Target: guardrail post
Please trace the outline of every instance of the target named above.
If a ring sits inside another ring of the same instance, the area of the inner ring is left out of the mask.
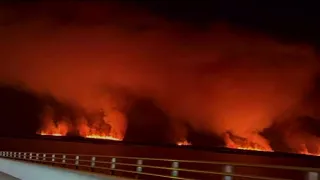
[[[76,167],[74,168],[78,169],[79,161],[79,156],[76,156],[75,159],[75,165]]]
[[[55,154],[52,154],[52,165],[56,164],[54,163],[55,161]]]
[[[6,157],[9,157],[9,152],[7,151],[6,153]]]
[[[39,155],[40,154],[36,153],[36,160],[39,160]]]
[[[43,161],[46,161],[46,154],[44,152],[43,157]]]
[[[10,152],[10,157],[12,157],[12,152]]]
[[[95,162],[96,158],[94,157],[92,157],[91,160],[91,169],[92,173],[94,170]]]
[[[226,173],[231,173],[229,174],[233,173],[233,166],[229,165],[225,165],[223,168],[223,172]],[[232,180],[233,179],[232,176],[228,175],[230,176],[226,175],[223,177],[223,180]]]
[[[137,160],[137,164],[138,166],[136,168],[137,174],[136,175],[136,179],[138,179],[141,172],[142,172],[142,168],[143,167],[139,166],[143,164],[143,160]]]
[[[171,176],[176,177],[180,176],[179,175],[179,173],[177,169],[178,167],[179,169],[179,162],[175,161],[173,162],[172,163],[172,167],[173,169],[171,173]]]
[[[16,152],[13,153],[14,158],[16,158]]]
[[[18,158],[21,159],[21,152],[18,152]]]
[[[63,155],[62,160],[63,166],[65,166],[66,160],[66,155]]]
[[[319,176],[318,172],[308,172],[307,175],[306,180],[318,180],[319,178]]]
[[[111,161],[111,175],[115,175],[115,171],[114,170],[116,167],[116,158],[112,158]]]
[[[28,158],[27,157],[27,153],[24,153],[24,159]]]
[[[32,153],[29,153],[29,159],[32,160]]]

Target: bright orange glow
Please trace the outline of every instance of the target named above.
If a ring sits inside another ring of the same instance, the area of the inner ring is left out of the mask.
[[[269,149],[264,149],[260,147],[256,146],[248,145],[238,145],[240,146],[233,147],[229,147],[227,146],[228,148],[239,149],[245,150],[258,151],[274,151]]]
[[[68,125],[65,123],[58,123],[57,125],[52,122],[48,123],[47,123],[45,127],[38,132],[38,134],[43,135],[60,136],[65,136],[68,132]]]
[[[305,144],[300,145],[302,146],[302,150],[301,150],[297,153],[302,154],[313,156],[320,156],[320,145],[318,145],[317,150],[316,152],[310,152],[306,146]]]
[[[51,134],[49,133],[44,132],[40,132],[40,135],[44,135],[57,136],[64,136],[64,135],[56,133]]]
[[[91,135],[85,136],[86,138],[101,139],[111,140],[118,141],[122,141],[122,139],[119,139],[111,136],[101,135],[93,135],[95,134]]]
[[[111,133],[109,129],[106,129],[102,128],[97,125],[90,125],[94,127],[91,127],[87,124],[85,120],[82,120],[79,126],[78,125],[78,129],[80,136],[87,138],[100,139],[105,139],[118,141],[122,141],[124,136],[123,134],[119,135],[115,133]]]
[[[98,129],[96,125],[91,125],[95,127],[89,127],[89,125],[87,125],[86,121],[81,121],[80,125],[76,128],[81,136],[87,138],[100,139],[104,139],[118,141],[122,141],[122,140],[124,136],[123,134],[117,134],[117,133],[113,131],[109,132],[108,129],[99,128]],[[41,129],[38,133],[38,134],[42,135],[61,136],[66,136],[68,132],[71,128],[71,125],[66,124],[68,123],[61,122],[56,125],[52,121],[48,121],[45,125],[45,127]]]
[[[191,143],[186,140],[181,140],[183,141],[178,141],[176,144],[179,146],[186,146],[193,145]]]
[[[234,149],[250,150],[255,151],[267,151],[272,152],[273,150],[269,145],[265,144],[260,144],[256,142],[249,141],[248,139],[235,140],[231,139],[229,134],[227,134],[226,133],[225,138],[226,147]]]

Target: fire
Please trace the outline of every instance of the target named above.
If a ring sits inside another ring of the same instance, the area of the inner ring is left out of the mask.
[[[273,150],[261,148],[261,147],[254,145],[240,145],[238,146],[232,146],[234,147],[227,146],[228,148],[239,149],[245,150],[258,151],[273,151]]]
[[[310,152],[307,147],[306,144],[302,144],[301,146],[301,150],[297,152],[300,154],[303,154],[313,156],[320,156],[320,145],[317,145],[317,150],[314,152]]]
[[[250,150],[255,151],[267,151],[271,152],[273,151],[271,147],[267,144],[261,144],[254,142],[248,140],[243,138],[237,137],[230,138],[230,134],[228,132],[225,136],[225,139],[226,147],[234,149]]]
[[[122,139],[119,139],[111,136],[103,135],[97,135],[93,134],[91,135],[84,136],[87,138],[100,139],[112,140],[117,141],[122,141]]]
[[[45,127],[45,128],[39,131],[38,134],[42,135],[59,136],[65,136],[68,132],[68,126],[67,124],[62,122],[57,124],[56,124],[52,122],[50,123],[48,123]]]
[[[79,127],[80,136],[87,138],[100,139],[104,139],[118,141],[122,141],[122,138],[118,136],[101,132],[94,129],[95,128],[90,128],[90,127],[86,125],[83,125]],[[59,136],[66,136],[66,135],[68,132],[68,126],[64,123],[60,123],[56,126],[52,123],[48,126],[45,128],[39,131],[38,134],[42,135]]]
[[[41,135],[45,135],[56,136],[64,136],[64,135],[57,133],[52,133],[52,134],[41,131],[39,134]]]
[[[179,146],[186,146],[193,145],[191,143],[186,140],[181,140],[183,141],[178,141],[176,144]]]
[[[113,134],[109,129],[105,128],[102,127],[96,124],[90,125],[93,127],[91,127],[87,124],[85,120],[82,120],[79,126],[78,125],[78,129],[80,136],[87,138],[100,139],[105,139],[110,140],[121,141],[123,140],[123,136],[116,133],[114,132]]]
[[[76,130],[78,131],[80,136],[87,138],[100,139],[112,140],[117,141],[122,141],[124,136],[123,134],[120,134],[115,131],[111,131],[105,128],[100,127],[95,124],[91,127],[85,122],[87,121],[81,121],[81,123],[77,126]],[[68,132],[72,129],[70,125],[64,122],[65,121],[54,123],[53,120],[47,121],[49,120],[47,120],[45,125],[37,134],[43,135],[58,136],[66,136]]]

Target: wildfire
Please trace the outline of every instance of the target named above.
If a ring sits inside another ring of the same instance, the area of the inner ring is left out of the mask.
[[[52,134],[41,131],[39,134],[41,135],[45,135],[56,136],[65,136],[62,134],[56,133],[52,133]]]
[[[42,135],[59,136],[65,136],[67,134],[68,130],[68,125],[64,123],[58,123],[56,126],[54,123],[50,123],[48,124],[47,124],[45,128],[39,131],[38,134]]]
[[[307,147],[306,144],[302,144],[301,146],[301,150],[297,152],[300,154],[303,154],[313,156],[320,156],[320,146],[318,145],[317,144],[316,151],[314,152],[310,152]]]
[[[99,126],[90,127],[85,121],[82,121],[76,128],[80,135],[81,136],[86,138],[99,139],[111,140],[118,141],[122,141],[124,136],[125,135],[119,134],[115,131],[111,131],[105,128],[99,128]],[[68,132],[68,131],[72,129],[71,126],[66,123],[63,122],[63,121],[56,124],[51,120],[52,121],[48,121],[45,125],[37,134],[43,135],[58,136],[66,136]]]
[[[226,147],[234,149],[250,150],[255,151],[267,151],[271,152],[273,151],[271,147],[267,144],[261,144],[254,142],[248,140],[243,138],[237,137],[230,138],[230,134],[227,133],[225,136],[225,139]]]
[[[181,140],[183,141],[178,141],[176,144],[179,146],[186,146],[193,145],[191,143],[186,140]]]
[[[112,140],[117,141],[122,141],[122,139],[119,139],[111,136],[103,135],[97,135],[93,134],[91,135],[84,136],[87,138],[100,139]]]
[[[78,130],[81,136],[86,138],[101,139],[113,140],[118,141],[122,141],[123,137],[124,136],[117,136],[117,133],[111,131],[100,127],[97,125],[92,125],[95,127],[90,127],[89,125],[84,122],[86,121],[82,121],[82,123],[78,126]]]

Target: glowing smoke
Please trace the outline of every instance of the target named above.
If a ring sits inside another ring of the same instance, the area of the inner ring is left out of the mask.
[[[109,123],[113,117],[125,119],[125,110],[128,102],[122,93],[116,93],[109,89],[125,88],[135,94],[154,98],[163,109],[170,114],[173,119],[178,118],[186,119],[196,130],[211,132],[220,135],[228,131],[240,136],[252,139],[264,144],[269,143],[258,135],[265,128],[271,125],[276,117],[296,107],[310,88],[317,69],[317,62],[315,53],[311,47],[300,45],[283,44],[263,35],[239,32],[233,27],[214,25],[209,32],[188,31],[183,25],[175,26],[155,17],[135,15],[135,10],[116,12],[110,6],[120,11],[118,6],[110,5],[106,11],[100,6],[90,5],[91,9],[86,10],[86,4],[78,3],[62,7],[43,4],[38,4],[38,11],[33,12],[34,16],[19,20],[19,11],[4,12],[2,17],[17,19],[15,23],[10,23],[0,28],[1,50],[0,78],[6,82],[23,82],[35,90],[41,92],[47,91],[59,98],[79,104],[88,109],[96,109],[103,108],[110,116],[106,119]],[[68,15],[70,22],[61,22],[57,16],[52,13],[58,9]],[[121,124],[117,124],[115,119],[114,126],[118,126],[121,131],[125,131],[125,120],[121,120]],[[100,16],[107,17],[104,21]],[[92,22],[91,26],[86,26]]]

